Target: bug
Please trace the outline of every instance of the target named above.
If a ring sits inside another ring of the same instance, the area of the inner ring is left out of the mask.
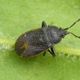
[[[42,21],[42,23],[41,28],[40,28],[26,32],[21,35],[20,36],[17,40],[15,44],[15,49],[17,53],[18,54],[24,57],[28,57],[29,55],[29,57],[37,55],[41,53],[42,52],[44,52],[43,55],[47,54],[46,53],[47,50],[52,56],[55,56],[55,50],[54,46],[62,40],[62,37],[63,39],[66,35],[71,34],[76,37],[79,38],[80,38],[80,36],[78,36],[73,33],[68,31],[69,29],[73,27],[76,23],[80,21],[80,19],[79,19],[75,21],[72,25],[68,27],[63,29],[64,28],[60,28],[56,26],[52,25],[47,25],[45,21]]]

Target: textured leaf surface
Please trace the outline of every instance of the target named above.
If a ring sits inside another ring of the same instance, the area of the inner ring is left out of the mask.
[[[62,42],[55,46],[56,50],[56,52],[59,54],[54,58],[48,53],[44,58],[41,53],[40,55],[33,58],[25,59],[27,58],[22,58],[17,55],[14,50],[14,44],[19,35],[26,31],[30,31],[29,30],[41,27],[41,23],[43,20],[47,22],[48,24],[52,24],[63,27],[67,27],[71,25],[73,22],[79,18],[80,18],[80,0],[0,0],[0,80],[39,80],[80,80],[80,58],[80,40],[76,38],[71,35],[66,36],[62,41]],[[80,35],[80,23],[79,23],[75,25],[73,29],[72,27],[69,31],[73,32],[78,35]],[[66,53],[66,57],[65,55]]]

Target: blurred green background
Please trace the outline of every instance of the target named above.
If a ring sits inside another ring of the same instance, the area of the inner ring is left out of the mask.
[[[59,27],[66,27],[70,26],[73,22],[79,18],[80,18],[80,0],[0,0],[0,80],[40,80],[80,80],[80,40],[76,38],[71,35],[66,36],[62,41],[62,42],[55,46],[56,50],[56,51],[58,54],[57,56],[53,58],[48,52],[45,57],[41,54],[33,58],[27,58],[29,59],[19,57],[15,52],[13,47],[15,42],[19,35],[25,32],[36,28],[40,28],[41,27],[41,23],[43,20],[47,22],[47,24],[51,24],[55,25]],[[78,35],[80,35],[80,23],[77,23],[74,27],[69,30],[70,31]]]

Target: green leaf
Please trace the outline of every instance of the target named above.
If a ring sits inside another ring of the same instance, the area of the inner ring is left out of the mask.
[[[18,37],[18,36],[27,31],[41,27],[41,23],[43,20],[47,22],[47,24],[51,24],[55,25],[59,27],[61,26],[63,28],[69,27],[71,24],[79,18],[80,18],[80,0],[0,0],[0,80],[40,80],[80,80],[80,69],[80,39],[78,39],[74,37],[71,35],[66,36],[60,43],[55,46],[56,50],[57,56],[53,58],[48,52],[45,57],[41,54],[35,57],[31,58],[23,58],[17,55],[14,49],[14,45],[16,40]],[[69,30],[70,31],[78,35],[80,35],[80,23],[77,23],[74,27]]]

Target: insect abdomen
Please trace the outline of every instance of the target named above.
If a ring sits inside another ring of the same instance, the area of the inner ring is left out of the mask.
[[[15,48],[18,54],[24,56],[32,56],[38,54],[43,51],[47,49],[48,47],[46,40],[46,39],[42,30],[40,29],[38,29],[33,31],[27,32],[25,33],[18,38],[16,44],[15,43]]]

